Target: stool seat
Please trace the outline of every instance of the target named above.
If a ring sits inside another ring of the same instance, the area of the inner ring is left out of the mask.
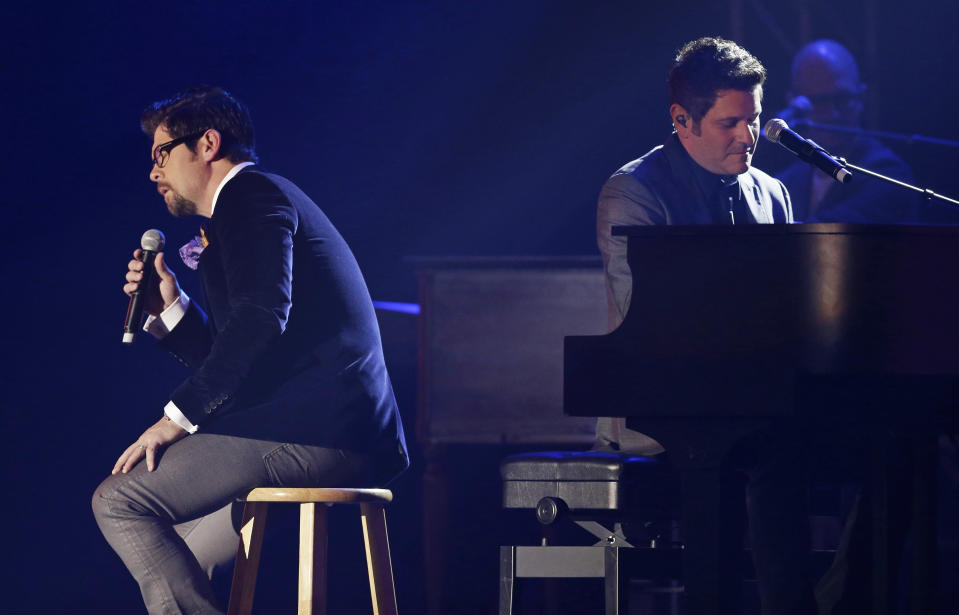
[[[547,497],[561,500],[571,512],[617,511],[626,516],[637,514],[656,517],[673,513],[677,485],[669,465],[662,456],[651,457],[604,451],[551,451],[511,455],[501,462],[500,471],[503,482],[503,507],[508,508],[536,508],[540,500]]]
[[[243,499],[248,502],[288,502],[303,503],[307,502],[324,503],[372,503],[376,502],[385,504],[392,502],[392,492],[386,489],[368,488],[255,488]]]
[[[360,508],[371,594],[374,615],[396,615],[397,609],[385,515],[385,505],[392,501],[392,492],[386,489],[368,488],[317,488],[259,487],[246,494],[241,529],[241,541],[238,547],[227,615],[249,615],[251,611],[268,507],[272,503],[299,503],[300,509],[298,615],[326,614],[327,566],[327,504],[356,504]]]

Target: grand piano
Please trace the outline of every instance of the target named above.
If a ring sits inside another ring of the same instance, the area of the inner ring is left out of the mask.
[[[740,438],[779,421],[805,421],[822,428],[842,424],[874,442],[877,460],[872,487],[883,494],[882,437],[887,433],[933,434],[955,423],[959,385],[959,277],[951,272],[959,263],[959,227],[806,224],[715,227],[616,227],[612,233],[628,237],[628,260],[633,276],[632,302],[622,326],[605,336],[566,336],[564,352],[564,412],[576,416],[626,416],[628,425],[663,443],[682,483],[685,595],[690,613],[737,613],[736,561],[743,550],[729,524],[738,522],[730,510],[741,512],[742,493],[730,493],[724,478],[724,458]],[[899,577],[890,568],[883,504],[875,507],[872,613],[894,613],[892,584]],[[934,505],[913,515],[916,583],[929,582],[935,571],[935,526]],[[930,503],[936,459],[926,446],[916,466],[918,500]],[[912,612],[932,612],[929,587],[911,596]]]

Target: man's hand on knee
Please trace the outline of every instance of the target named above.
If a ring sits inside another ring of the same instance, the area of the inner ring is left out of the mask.
[[[165,416],[149,428],[132,444],[127,448],[117,461],[113,469],[112,474],[129,472],[143,457],[146,457],[147,469],[152,472],[156,466],[156,456],[160,449],[188,435],[188,432]]]

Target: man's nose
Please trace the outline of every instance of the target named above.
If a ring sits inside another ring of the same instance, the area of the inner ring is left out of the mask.
[[[744,123],[741,126],[739,137],[740,141],[748,145],[755,143],[758,137],[758,127],[751,123]]]
[[[150,171],[149,177],[152,182],[158,182],[160,178],[162,173],[159,168],[154,164]]]
[[[839,116],[839,111],[836,105],[827,103],[818,103],[813,106],[808,116],[812,121],[820,123],[835,123]]]

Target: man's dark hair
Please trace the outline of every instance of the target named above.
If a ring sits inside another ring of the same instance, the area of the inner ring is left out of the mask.
[[[158,127],[163,126],[174,139],[214,129],[221,134],[220,154],[231,162],[256,161],[253,125],[247,107],[222,88],[210,86],[196,86],[178,93],[171,98],[153,103],[142,114],[140,120],[142,129],[151,138]],[[195,153],[196,139],[192,139],[185,144]]]
[[[716,37],[703,37],[685,44],[677,53],[668,77],[670,104],[679,103],[698,123],[716,101],[718,91],[728,89],[751,91],[755,86],[764,84],[767,71],[756,57],[734,42]]]

